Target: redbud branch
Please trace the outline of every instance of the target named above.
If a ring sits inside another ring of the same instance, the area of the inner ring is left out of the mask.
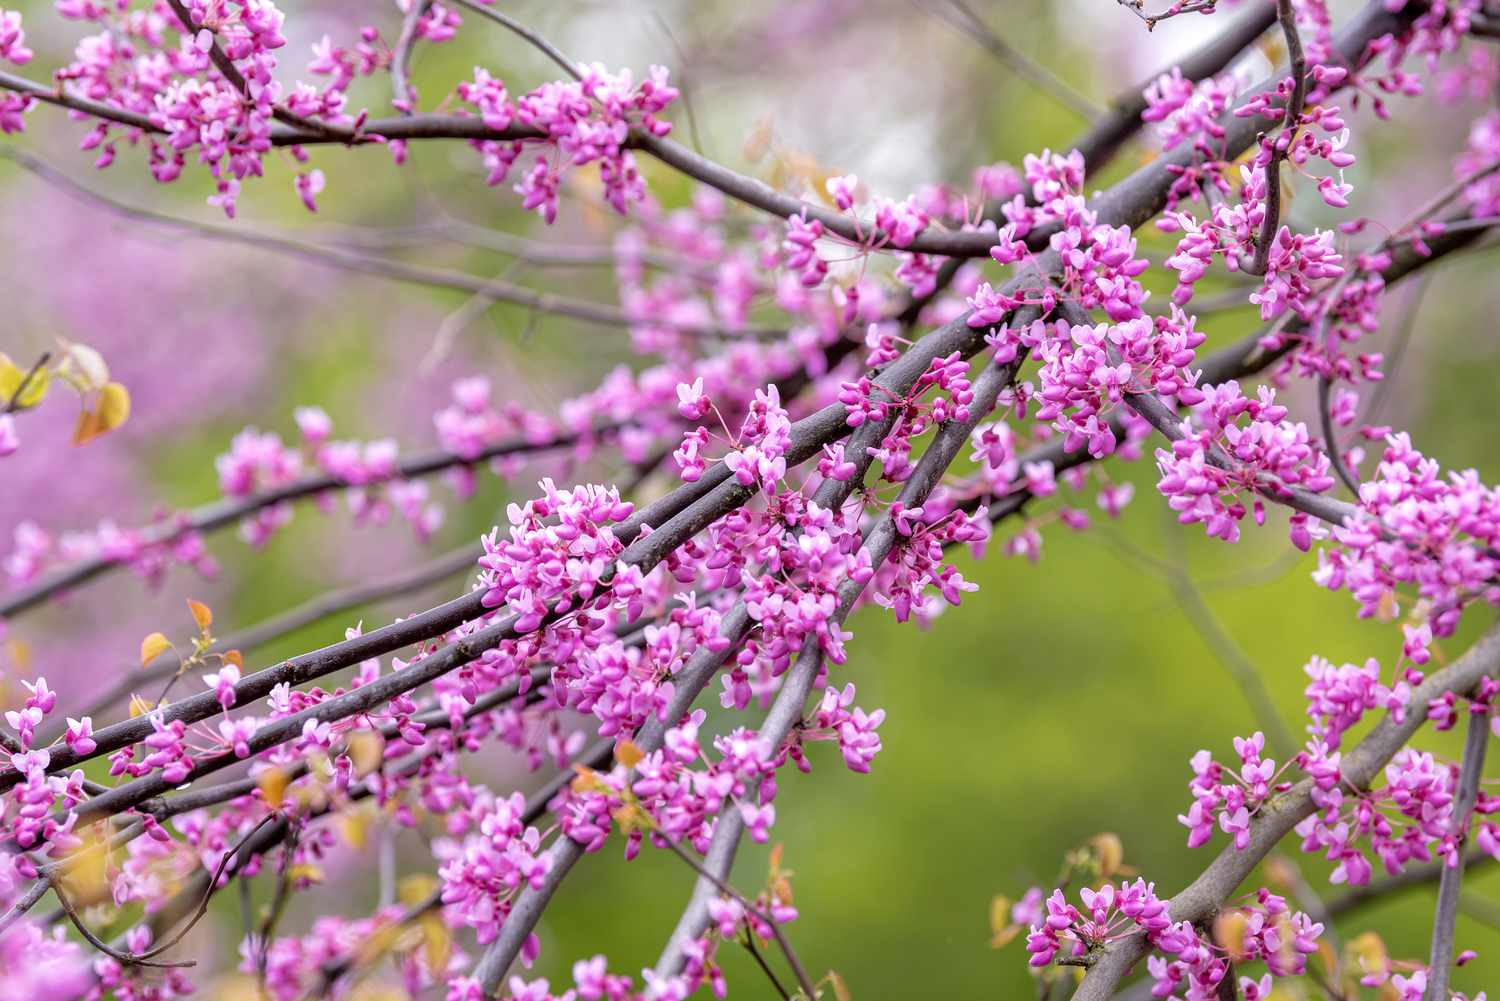
[[[548,851],[549,869],[540,888],[524,887],[497,935],[480,960],[474,976],[493,994],[560,884],[584,853],[582,846],[566,836],[555,841]],[[637,744],[648,754],[661,746],[667,726],[680,720],[753,624],[742,601],[721,619],[720,633],[728,642],[720,652],[701,646],[674,679],[674,697],[665,716],[667,723],[652,718],[637,733]],[[942,328],[926,335],[876,377],[873,384],[897,397],[904,396],[933,360],[956,351],[968,357],[982,345],[983,329],[969,327],[962,316]],[[868,449],[885,435],[895,416],[894,410],[885,420],[868,422],[857,429],[846,456],[857,468],[846,481],[829,480],[821,486],[814,500],[830,511],[843,505],[874,460]],[[821,445],[841,438],[848,432],[846,407],[836,404],[793,425],[792,446],[787,455],[789,467],[807,460]],[[720,461],[694,483],[669,495],[697,496],[707,481],[713,480],[715,494],[723,497],[721,504],[743,504],[754,492],[729,479],[728,469]],[[649,537],[648,541],[669,533],[671,523]],[[674,517],[673,522],[693,514],[690,506]],[[703,520],[685,538],[711,523]],[[813,438],[804,449],[802,443],[806,434]],[[710,495],[693,504],[698,506],[716,495]]]
[[[166,130],[156,124],[147,116],[90,99],[70,92],[61,85],[52,86],[0,70],[0,88],[28,95],[41,102],[84,113],[94,117],[153,134],[165,134]]]
[[[130,953],[116,949],[98,937],[89,927],[78,911],[59,881],[48,878],[50,886],[66,915],[85,940],[97,949],[124,965],[130,966],[134,965],[153,968],[183,968],[195,966],[197,961],[159,962],[137,957]]]
[[[390,70],[395,105],[404,114],[411,114],[415,103],[415,95],[409,79],[409,66],[416,39],[417,27],[429,9],[431,0],[408,0],[409,6],[403,17],[401,31],[391,53]]]
[[[1456,842],[1454,860],[1442,871],[1435,910],[1425,1001],[1448,1001],[1448,985],[1455,952],[1454,935],[1464,869],[1463,848],[1472,819],[1482,776],[1485,753],[1490,735],[1490,714],[1471,705],[1463,755],[1460,766],[1458,788],[1454,806],[1452,833]]]
[[[236,524],[244,517],[269,507],[346,488],[350,485],[325,473],[308,476],[282,487],[241,498],[227,498],[194,508],[181,516],[141,528],[136,533],[143,547],[169,544],[192,532],[209,532]],[[597,426],[584,434],[564,434],[542,441],[512,439],[500,442],[469,458],[445,451],[423,453],[397,461],[395,479],[407,479],[430,475],[451,468],[473,466],[501,456],[534,454],[568,448],[588,439],[609,435],[620,429],[614,425]],[[0,619],[11,618],[59,594],[72,589],[101,574],[124,566],[121,562],[100,556],[80,560],[48,573],[32,585],[0,598]]]
[[[501,25],[529,43],[549,58],[575,80],[581,80],[583,75],[578,65],[569,57],[539,33],[496,8],[482,5],[471,0],[452,0],[458,5],[473,13],[478,14]]]
[[[818,995],[809,977],[786,936],[772,915],[759,909],[741,893],[694,858],[670,837],[662,836],[660,842],[704,879],[712,883],[718,890],[734,899],[750,914],[756,917],[767,926],[797,980],[804,996],[811,1001],[815,1001]],[[748,931],[749,936],[753,941],[754,931]]]
[[[1265,168],[1266,185],[1266,212],[1253,259],[1244,269],[1250,274],[1260,276],[1266,274],[1271,247],[1280,226],[1281,194],[1280,169],[1290,150],[1299,128],[1307,90],[1307,72],[1306,61],[1295,19],[1296,14],[1291,0],[1277,0],[1277,17],[1286,41],[1293,84],[1292,91],[1283,108],[1283,127],[1273,143],[1271,159]]]
[[[896,499],[906,510],[921,505],[966,444],[974,428],[995,408],[1001,391],[1012,384],[1025,358],[1024,352],[1007,365],[987,364],[972,386],[974,398],[969,407],[969,419],[943,425]],[[817,637],[810,637],[785,677],[782,687],[757,735],[779,749],[802,716],[804,705],[821,666],[822,656]],[[659,976],[675,975],[684,959],[684,948],[700,935],[708,919],[707,906],[714,884],[700,879],[656,968]],[[721,879],[726,878],[744,828],[743,816],[732,808],[720,815],[704,865]],[[892,506],[868,531],[863,544],[870,554],[872,570],[877,571],[900,541]],[[849,580],[839,590],[839,601],[831,620],[834,625],[843,623],[868,583]]]
[[[820,220],[827,231],[862,246],[889,238],[868,220],[859,220],[779,191],[761,181],[740,174],[667,139],[636,129],[629,134],[624,146],[646,152],[663,163],[738,200],[781,218],[805,212],[808,218]],[[1090,207],[1118,224],[1140,225],[1162,210],[1176,170],[1189,165],[1197,153],[1186,146],[1172,156],[1160,158],[1127,178]],[[536,129],[514,126],[498,130],[486,126],[480,118],[451,115],[413,115],[366,122],[358,141],[433,139],[540,140],[546,137]],[[1415,4],[1391,13],[1381,2],[1370,5],[1336,41],[1337,54],[1350,65],[1358,65],[1370,40],[1401,31],[1416,15]],[[994,243],[992,230],[946,231],[921,232],[905,249],[909,251],[948,257],[986,257]],[[1254,122],[1229,115],[1221,123],[1226,131],[1222,141],[1228,157],[1235,156],[1254,140]],[[272,131],[272,145],[313,145],[347,141],[341,138],[291,129]],[[0,85],[28,93],[45,92],[57,104],[63,99],[40,84],[0,74]],[[1055,227],[1035,228],[1025,240],[1034,251],[1046,247]],[[129,124],[156,132],[162,131],[138,115]],[[1275,92],[1275,80],[1258,88],[1259,93]],[[120,118],[105,106],[97,106],[105,118]],[[94,113],[71,98],[67,106]]]
[[[1148,31],[1153,30],[1157,23],[1182,14],[1213,10],[1218,0],[1181,0],[1154,14],[1147,14],[1144,9],[1144,0],[1117,0],[1118,4],[1133,13],[1147,25]]]
[[[1305,779],[1272,800],[1251,820],[1248,845],[1242,850],[1227,845],[1193,883],[1168,901],[1172,921],[1209,921],[1260,861],[1300,822],[1315,811],[1312,779]],[[1412,691],[1407,703],[1411,708],[1398,723],[1395,716],[1388,713],[1365,739],[1341,759],[1341,777],[1349,787],[1366,789],[1387,763],[1426,722],[1425,706],[1448,692],[1467,693],[1485,676],[1500,670],[1500,627],[1493,626],[1453,664],[1430,675]],[[1109,945],[1073,995],[1073,1001],[1108,1001],[1120,981],[1150,948],[1142,934],[1136,932]]]
[[[1099,117],[1105,112],[1046,67],[1030,58],[999,35],[963,0],[914,0],[919,10],[943,22],[981,47],[1002,63],[1088,122]]]
[[[393,260],[235,226],[206,223],[159,213],[122,203],[82,185],[34,156],[12,147],[0,146],[0,157],[8,158],[68,193],[98,205],[131,220],[183,232],[216,241],[246,245],[303,260],[391,280],[467,293],[597,325],[629,327],[645,322],[615,306],[544,292],[498,279],[488,279],[465,272]],[[786,337],[782,328],[748,326],[734,329],[652,317],[650,325],[697,337],[736,339],[743,338],[778,340]]]
[[[483,552],[481,545],[471,544],[450,551],[426,563],[381,579],[327,592],[243,630],[227,635],[208,648],[209,653],[236,650],[244,652],[266,645],[302,628],[343,612],[422,590],[465,571],[474,571]],[[169,651],[157,663],[142,671],[126,669],[119,681],[78,714],[92,716],[102,713],[137,689],[139,685],[168,677],[180,668],[180,659]]]
[[[1265,731],[1273,753],[1283,761],[1297,754],[1301,744],[1288,729],[1257,668],[1240,645],[1235,642],[1208,604],[1195,584],[1187,565],[1183,542],[1184,534],[1174,518],[1165,536],[1172,555],[1166,573],[1168,583],[1183,614],[1240,689],[1250,707],[1259,727]],[[1162,511],[1171,512],[1164,505]]]
[[[1355,888],[1326,902],[1327,913],[1332,917],[1339,917],[1385,899],[1390,896],[1416,889],[1438,882],[1447,868],[1445,860],[1439,859],[1419,866],[1409,866],[1399,874],[1365,886]],[[1493,865],[1498,860],[1481,849],[1473,848],[1464,855],[1464,868],[1470,873]]]
[[[207,54],[224,79],[249,103],[255,102],[248,81],[220,45],[216,33],[211,29],[193,24],[191,14],[181,0],[167,0],[168,5],[181,23],[184,34],[195,43],[198,30],[209,30],[210,42]],[[354,131],[327,123],[304,118],[279,105],[273,105],[272,114],[275,119],[293,128],[321,135],[332,141],[350,143],[357,138]]]
[[[1331,380],[1327,374],[1321,374],[1318,379],[1317,403],[1321,428],[1325,446],[1324,451],[1339,478],[1355,497],[1359,496],[1359,479],[1356,473],[1349,468],[1336,436],[1331,411]]]
[[[1097,173],[1144,124],[1141,115],[1149,107],[1143,93],[1161,72],[1169,72],[1172,67],[1166,68],[1124,91],[1111,102],[1110,107],[1073,145],[1083,156],[1090,176]],[[1185,78],[1197,82],[1219,74],[1276,21],[1275,8],[1270,4],[1256,3],[1225,31],[1175,66]]]

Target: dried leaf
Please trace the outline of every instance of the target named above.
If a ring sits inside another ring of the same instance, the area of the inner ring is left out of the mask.
[[[758,119],[742,146],[742,154],[752,164],[760,162],[770,150],[773,134],[773,121],[771,116],[767,115]]]
[[[222,656],[223,662],[230,664],[243,671],[245,666],[243,656],[238,649],[233,649],[225,652]]]
[[[1229,910],[1219,914],[1214,923],[1213,936],[1216,943],[1235,961],[1245,958],[1245,941],[1248,922],[1243,912],[1238,910]]]
[[[112,382],[102,387],[92,410],[87,407],[80,413],[75,430],[72,444],[78,447],[125,424],[130,412],[130,400],[128,392],[121,384]]]
[[[200,631],[206,632],[213,623],[213,611],[205,604],[189,598],[187,604],[191,614]]]
[[[1120,838],[1113,833],[1105,832],[1092,837],[1089,843],[1097,853],[1099,859],[1100,875],[1107,880],[1117,873],[1123,861],[1123,846]]]
[[[77,343],[67,343],[64,347],[63,359],[58,369],[60,375],[72,384],[83,394],[103,389],[110,379],[109,368],[101,354],[89,346]]]

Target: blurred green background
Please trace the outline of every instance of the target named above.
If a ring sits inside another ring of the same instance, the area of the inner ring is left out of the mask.
[[[855,998],[1031,996],[1023,946],[989,949],[989,900],[1052,881],[1065,850],[1104,830],[1121,836],[1127,860],[1168,894],[1187,883],[1218,848],[1186,849],[1188,758],[1201,747],[1229,755],[1231,738],[1260,726],[1241,692],[1140,551],[1183,562],[1215,615],[1259,672],[1288,726],[1300,732],[1307,659],[1394,662],[1399,628],[1356,619],[1353,600],[1310,583],[1311,557],[1292,560],[1277,520],[1230,548],[1170,524],[1145,463],[1113,471],[1138,485],[1123,520],[1078,535],[1051,524],[1038,565],[1002,557],[999,537],[986,561],[959,567],[982,588],[924,632],[871,608],[855,615],[849,663],[835,677],[858,683],[860,705],[885,707],[884,749],[867,777],[848,774],[831,748],[816,748],[814,773],[783,780],[773,840],[783,843],[801,917],[788,932],[812,971],[837,970]],[[218,494],[212,459],[246,423],[292,434],[291,408],[316,402],[334,416],[339,436],[396,436],[412,451],[431,445],[430,415],[456,374],[489,373],[500,395],[544,409],[588,388],[615,362],[635,363],[622,335],[498,306],[461,332],[442,363],[422,369],[437,330],[465,297],[367,279],[126,223],[74,202],[0,160],[0,217],[11,296],[0,324],[0,349],[20,359],[44,348],[54,333],[101,346],[136,398],[136,418],[113,439],[72,453],[39,428],[71,421],[62,401],[52,401],[21,430],[34,436],[0,473],[0,539],[41,511],[50,530],[144,521],[158,505],[192,506]],[[638,68],[665,62],[683,82],[703,150],[748,171],[739,147],[767,115],[779,142],[897,197],[926,180],[966,183],[972,166],[1067,144],[1081,119],[915,4],[901,2],[513,4],[514,11],[579,58]],[[258,554],[225,533],[210,542],[225,571],[210,585],[176,571],[155,594],[119,574],[67,605],[15,623],[31,666],[83,691],[127,663],[144,629],[180,626],[183,596],[210,599],[223,626],[251,624],[335,584],[387,574],[423,557],[402,526],[357,531],[308,510]],[[471,150],[449,144],[418,148],[399,171],[381,149],[313,151],[329,182],[315,219],[297,205],[288,162],[272,161],[268,179],[245,186],[238,224],[324,238],[337,225],[400,226],[446,214],[501,230],[571,243],[607,243],[616,221],[572,198],[551,235],[505,189],[487,190]],[[1489,413],[1496,385],[1494,255],[1484,252],[1434,268],[1383,415],[1450,468],[1476,467],[1493,482],[1500,452]],[[614,841],[567,882],[541,926],[541,971],[563,984],[573,960],[602,952],[624,973],[652,964],[690,891],[691,873],[657,851],[625,865]],[[1152,35],[1109,0],[975,6],[993,26],[1099,103],[1223,26],[1232,13],[1165,24]],[[1355,116],[1359,210],[1390,224],[1441,187],[1476,106],[1400,104],[1386,129]],[[124,202],[216,222],[198,170],[166,189],[152,184],[133,149],[99,175],[75,149],[80,126],[40,108],[23,137],[5,137]],[[515,39],[474,23],[453,43],[419,49],[415,79],[428,108],[481,63],[522,92],[552,73]],[[376,23],[393,39],[401,16],[392,4],[288,2],[287,80],[297,78],[307,45],[325,30],[352,44],[357,24]],[[503,256],[455,248],[416,249],[409,257],[611,301],[609,272],[508,271]],[[1428,950],[1432,894],[1423,892],[1358,912],[1339,931],[1379,930],[1396,958],[1420,959]],[[453,503],[432,552],[475,538],[534,477],[524,471],[510,488],[488,475],[472,503]],[[365,854],[297,903],[289,928],[327,910],[359,916],[375,902]],[[256,666],[337,639],[357,617],[376,624],[452,593],[451,587],[307,628],[252,657]],[[35,77],[64,61],[82,30],[24,1]],[[1500,971],[1500,932],[1464,914],[1458,939],[1481,955],[1454,978],[1469,993],[1488,987]],[[1246,309],[1204,317],[1211,350],[1257,328]],[[748,960],[723,949],[735,997],[769,994]],[[766,848],[746,846],[733,876],[746,889],[764,881]],[[670,206],[692,194],[680,180],[649,164],[652,191]],[[232,941],[239,921],[229,900],[199,934]],[[1300,225],[1331,221],[1305,186],[1290,211]],[[351,102],[384,112],[385,79],[357,83]],[[1454,656],[1490,616],[1478,608],[1443,653]],[[1089,188],[1105,185],[1148,154],[1138,143]],[[1500,895],[1500,875],[1489,871],[1465,883],[1475,897]],[[1391,328],[1401,325],[1414,289],[1405,285],[1388,305]],[[1168,239],[1145,229],[1142,245],[1157,262],[1171,251]],[[1332,894],[1322,862],[1298,859],[1310,882]],[[406,868],[431,868],[417,842],[402,842]],[[1427,735],[1421,745],[1456,755],[1453,735]],[[1267,63],[1253,56],[1242,72],[1258,79]],[[1296,392],[1293,413],[1310,416],[1309,397]]]

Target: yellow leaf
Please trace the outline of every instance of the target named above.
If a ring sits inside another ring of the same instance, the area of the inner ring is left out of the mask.
[[[207,631],[213,622],[213,612],[207,605],[192,599],[188,599],[187,604],[191,614],[200,631]]]
[[[66,856],[62,875],[63,889],[76,906],[85,907],[110,898],[110,885],[107,872],[109,855],[107,843],[96,833],[89,831],[84,834],[81,844]]]
[[[151,704],[137,694],[133,693],[130,700],[129,710],[131,718],[135,718],[150,712],[152,708]]]
[[[300,863],[288,867],[287,876],[291,881],[306,881],[310,883],[321,883],[324,879],[324,871],[320,866],[309,863]]]
[[[102,431],[108,431],[122,426],[130,415],[130,398],[128,390],[119,382],[108,382],[101,390],[96,412],[102,425]]]
[[[827,975],[827,980],[831,987],[836,1001],[852,1001],[852,996],[847,986],[840,975],[836,971],[830,970]]]
[[[431,876],[419,873],[405,876],[398,882],[397,891],[397,900],[406,907],[413,907],[426,901],[438,887],[438,882]]]
[[[0,353],[0,405],[7,405],[13,402],[16,409],[27,409],[41,402],[50,384],[51,373],[45,366],[37,368],[33,375],[32,370],[20,368],[5,355]],[[25,389],[21,392],[23,384]]]
[[[357,775],[363,777],[378,769],[382,763],[385,741],[380,733],[373,731],[359,731],[350,736],[347,746],[349,755],[354,764]]]
[[[1009,898],[1003,895],[997,895],[992,898],[990,910],[990,924],[992,932],[998,933],[1011,924],[1010,913],[1012,904]]]
[[[1364,970],[1371,972],[1385,970],[1389,965],[1389,954],[1381,937],[1373,931],[1368,931],[1351,940],[1348,945],[1348,949],[1359,961]]]
[[[223,662],[230,664],[243,671],[245,665],[243,657],[239,650],[235,649],[225,652],[222,656]]]
[[[140,648],[140,660],[143,667],[147,665],[164,652],[172,648],[171,641],[163,634],[159,632],[153,632],[142,640]]]
[[[612,811],[612,817],[623,833],[630,834],[639,831],[651,831],[654,827],[654,822],[650,815],[637,804],[632,803],[618,807]]]
[[[361,811],[340,816],[340,822],[344,839],[349,846],[356,851],[362,851],[367,843],[367,831],[369,818]]]
[[[276,767],[266,769],[257,779],[257,784],[262,794],[265,804],[272,809],[279,809],[284,800],[285,791],[289,782],[289,777],[286,770]]]
[[[1018,935],[1022,926],[1018,925],[1011,925],[997,929],[993,932],[990,945],[992,949],[999,949],[1006,945]]]
[[[630,739],[622,739],[615,746],[615,759],[628,768],[634,768],[646,756],[641,748]]]
[[[429,973],[436,978],[441,976],[447,968],[452,954],[451,938],[446,926],[440,916],[435,913],[428,913],[421,919],[421,929],[423,937],[424,955]]]
[[[19,637],[12,636],[7,640],[6,649],[9,656],[21,673],[29,670],[32,658],[30,645],[24,640]]]
[[[780,874],[784,852],[784,843],[777,842],[772,848],[769,854],[769,873],[772,879]]]

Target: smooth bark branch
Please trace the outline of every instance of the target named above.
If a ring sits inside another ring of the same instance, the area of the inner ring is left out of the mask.
[[[1477,712],[1471,705],[1463,755],[1458,778],[1458,792],[1454,803],[1453,834],[1456,841],[1454,862],[1442,871],[1435,910],[1428,978],[1424,1001],[1449,1001],[1448,986],[1455,953],[1454,937],[1464,870],[1463,851],[1478,795],[1487,745],[1490,737],[1490,720],[1488,712]]]
[[[1161,71],[1124,92],[1112,102],[1108,111],[1073,145],[1083,155],[1089,173],[1095,173],[1113,158],[1119,150],[1143,125],[1142,114],[1148,106],[1143,93],[1162,73],[1170,72],[1172,67],[1164,67]],[[1241,15],[1229,28],[1176,66],[1185,79],[1200,81],[1222,72],[1276,22],[1275,7],[1268,3],[1257,3]]]
[[[1298,132],[1307,90],[1307,74],[1306,61],[1296,23],[1296,13],[1291,0],[1277,0],[1277,15],[1287,46],[1293,88],[1284,106],[1283,128],[1273,142],[1271,159],[1265,169],[1267,187],[1266,198],[1266,211],[1253,259],[1246,269],[1248,273],[1259,276],[1266,274],[1272,243],[1276,238],[1280,224],[1281,204],[1281,186],[1280,169]]]
[[[1172,921],[1208,922],[1256,866],[1297,824],[1314,812],[1312,779],[1306,779],[1271,801],[1250,822],[1250,842],[1243,851],[1227,845],[1197,879],[1168,902]],[[1341,778],[1351,788],[1366,790],[1389,761],[1426,722],[1422,707],[1448,692],[1467,693],[1485,676],[1500,672],[1500,626],[1494,626],[1453,664],[1431,675],[1412,691],[1408,704],[1415,708],[1399,724],[1392,715],[1385,715],[1370,734],[1341,759]],[[1108,1001],[1123,978],[1150,949],[1142,933],[1134,933],[1107,946],[1073,995],[1073,1001]]]
[[[401,30],[396,43],[391,52],[390,71],[392,80],[393,104],[406,115],[413,112],[416,96],[410,80],[410,64],[417,37],[418,26],[430,7],[431,0],[408,0],[409,7],[403,17]]]
[[[1326,901],[1326,910],[1330,917],[1338,918],[1394,896],[1437,883],[1447,868],[1443,860],[1439,859],[1419,866],[1409,866],[1398,875],[1356,888]],[[1476,848],[1467,852],[1464,857],[1464,868],[1469,873],[1490,868],[1497,860],[1486,852]]]

